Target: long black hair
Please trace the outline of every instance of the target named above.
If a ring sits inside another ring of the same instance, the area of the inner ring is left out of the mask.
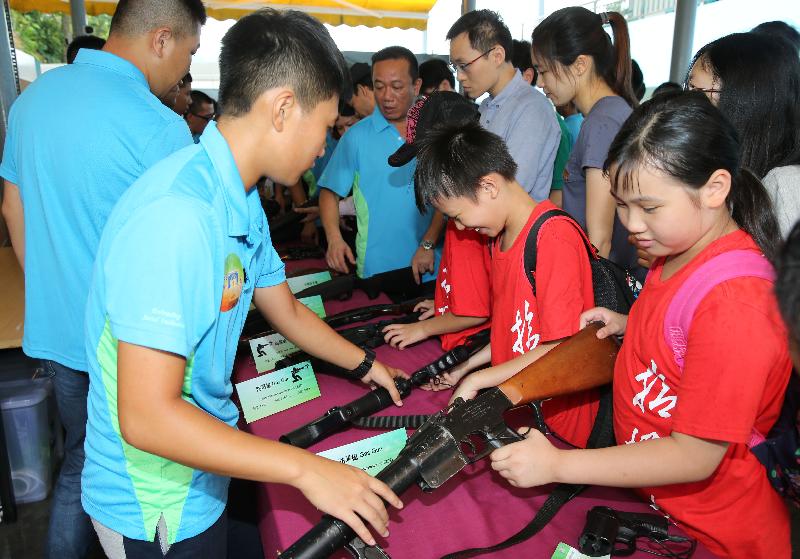
[[[632,65],[630,53],[630,41],[627,23],[623,16],[617,12],[605,12],[597,15],[584,7],[567,7],[556,11],[546,18],[534,29],[531,40],[533,50],[537,56],[549,61],[556,61],[564,66],[570,66],[581,54],[593,57],[596,72],[616,94],[626,100],[631,107],[636,107],[639,102],[632,89]],[[602,27],[606,24],[611,26],[614,39],[613,43]]]
[[[716,170],[725,169],[732,175],[732,183],[726,203],[737,225],[752,236],[767,258],[774,262],[781,240],[778,226],[768,193],[757,177],[740,165],[740,147],[737,132],[728,120],[715,108],[704,94],[699,92],[663,93],[648,101],[635,110],[625,122],[610,147],[604,170],[610,179],[612,191],[617,192],[635,188],[637,171],[643,165],[672,177],[693,190],[701,188]]]
[[[702,47],[694,57],[690,69],[697,63],[713,76],[715,85],[720,91],[717,106],[735,127],[740,137],[742,152],[742,164],[762,178],[773,168],[800,163],[800,59],[797,52],[784,40],[758,33],[738,33],[723,37]]]

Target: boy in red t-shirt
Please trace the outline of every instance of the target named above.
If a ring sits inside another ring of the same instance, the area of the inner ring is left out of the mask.
[[[491,344],[472,358],[465,367],[450,373],[446,380],[457,381],[463,371],[491,362],[492,366],[467,376],[457,388],[454,397],[473,398],[480,389],[500,384],[546,353],[578,330],[580,314],[593,306],[592,274],[584,241],[575,223],[568,218],[553,218],[542,224],[537,241],[536,296],[524,269],[524,250],[529,231],[539,216],[555,207],[550,201],[536,203],[515,180],[516,165],[501,138],[483,129],[475,122],[432,130],[419,146],[416,179],[418,202],[431,204],[450,217],[458,230],[473,230],[492,239],[491,286]],[[546,401],[543,407],[546,422],[552,431],[576,446],[585,446],[597,411],[597,394],[593,390]]]
[[[473,231],[459,229],[450,220],[447,225],[442,256],[435,286],[434,299],[421,302],[414,309],[423,312],[419,322],[410,324],[393,324],[384,329],[386,343],[401,349],[436,335],[440,336],[442,346],[445,352],[462,343],[471,335],[485,329],[490,311],[489,251],[485,238]],[[416,155],[419,143],[435,125],[478,120],[479,114],[476,106],[457,93],[451,92],[435,92],[429,96],[420,98],[409,110],[407,117],[407,142],[388,159],[390,165],[397,167],[410,163]],[[419,208],[425,212],[425,205]]]

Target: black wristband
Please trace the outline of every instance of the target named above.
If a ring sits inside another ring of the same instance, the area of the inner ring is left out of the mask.
[[[370,349],[364,347],[365,356],[362,362],[355,368],[350,371],[353,376],[359,379],[363,378],[371,369],[375,358],[375,353]]]

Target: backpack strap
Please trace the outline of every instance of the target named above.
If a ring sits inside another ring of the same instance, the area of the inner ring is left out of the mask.
[[[523,258],[525,273],[532,288],[534,296],[536,296],[535,274],[537,258],[537,251],[540,229],[546,222],[552,218],[560,218],[564,219],[571,224],[579,231],[588,252],[590,261],[597,258],[596,250],[589,240],[588,236],[581,226],[574,219],[571,215],[560,209],[552,209],[544,212],[537,219],[532,226],[526,239]]]
[[[755,277],[774,282],[775,278],[774,268],[764,256],[748,250],[734,250],[715,256],[695,270],[681,286],[669,304],[665,317],[663,333],[665,341],[672,352],[680,374],[683,372],[688,333],[695,311],[705,296],[716,286],[726,281],[742,277]],[[746,445],[751,448],[765,440],[764,435],[754,428]]]

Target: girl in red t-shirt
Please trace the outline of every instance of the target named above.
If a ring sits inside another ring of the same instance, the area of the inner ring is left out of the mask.
[[[599,320],[606,324],[597,335],[626,334],[616,363],[614,381],[614,429],[619,446],[596,450],[559,450],[535,430],[524,439],[492,453],[492,466],[514,486],[529,487],[554,482],[583,483],[634,488],[721,558],[790,558],[788,511],[770,485],[765,470],[746,445],[753,429],[766,434],[778,416],[791,369],[787,339],[769,280],[746,277],[720,282],[698,304],[688,331],[682,371],[664,337],[665,314],[679,287],[706,261],[731,249],[764,253],[771,261],[780,238],[767,193],[757,178],[739,166],[739,143],[734,129],[700,92],[659,96],[637,109],[625,124],[612,145],[605,168],[610,177],[620,219],[641,246],[657,257],[648,280],[628,317],[598,307],[581,315],[582,325]]]

